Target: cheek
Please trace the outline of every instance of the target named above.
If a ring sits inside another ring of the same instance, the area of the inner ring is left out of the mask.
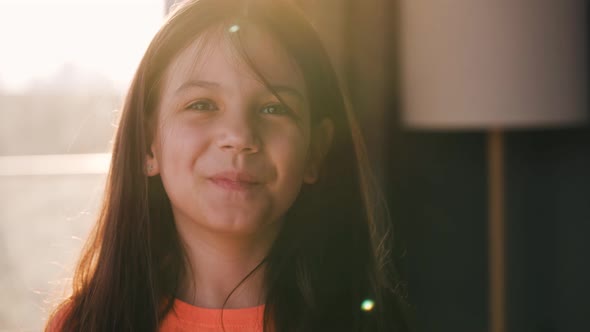
[[[170,121],[160,126],[159,137],[159,151],[160,175],[166,192],[173,206],[191,206],[193,200],[195,181],[197,178],[197,161],[202,160],[209,143],[209,134],[205,128],[199,128],[190,122]]]
[[[199,156],[206,147],[208,143],[208,135],[207,131],[200,128],[196,128],[188,124],[170,122],[163,125],[160,129],[160,136],[159,138],[161,171],[166,173],[173,171],[179,171],[184,168],[191,167],[191,163]]]
[[[197,163],[206,151],[208,144],[208,134],[206,128],[197,128],[189,123],[177,121],[169,121],[161,126],[159,136],[160,153],[158,162],[160,163],[160,175],[166,192],[174,205],[179,204],[187,204],[186,200],[192,198],[192,187],[194,186],[197,173]]]
[[[309,146],[309,134],[294,127],[285,129],[275,132],[266,139],[266,147],[270,156],[271,157],[279,175],[281,182],[287,182],[291,185],[300,186],[307,161]]]

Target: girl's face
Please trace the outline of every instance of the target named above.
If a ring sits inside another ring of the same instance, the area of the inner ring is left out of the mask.
[[[250,26],[248,31],[241,31],[245,49],[261,73],[289,107],[285,107],[267,88],[241,59],[226,38],[213,32],[206,38],[200,37],[173,59],[164,77],[158,111],[155,137],[151,145],[152,155],[147,158],[154,168],[147,175],[160,174],[171,203],[177,226],[182,229],[190,228],[220,233],[252,233],[275,226],[297,197],[303,182],[314,183],[317,172],[316,162],[310,149],[311,128],[308,100],[302,75],[286,53],[263,31]]]

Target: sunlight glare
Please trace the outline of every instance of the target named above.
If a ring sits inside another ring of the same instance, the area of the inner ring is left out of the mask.
[[[361,304],[361,310],[368,312],[369,311],[373,310],[375,304],[373,300],[369,299],[365,299]]]
[[[112,81],[117,88],[125,89],[147,45],[163,20],[164,4],[162,0],[59,0],[55,1],[33,0],[0,0],[0,44],[2,48],[0,55],[0,88],[11,90],[24,90],[32,80],[49,78],[65,66],[72,66],[85,72],[96,73]]]
[[[239,26],[234,24],[235,25],[233,25],[229,28],[229,32],[234,33],[238,31],[239,31],[240,27]]]

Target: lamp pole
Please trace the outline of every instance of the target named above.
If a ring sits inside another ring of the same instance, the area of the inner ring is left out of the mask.
[[[505,332],[505,245],[504,196],[504,137],[502,129],[494,129],[489,131],[487,135],[488,139],[487,145],[488,155],[488,178],[489,202],[488,206],[489,250],[489,275],[490,279],[489,292],[490,332]]]

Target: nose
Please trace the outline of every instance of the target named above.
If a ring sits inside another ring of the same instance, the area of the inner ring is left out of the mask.
[[[217,145],[221,150],[238,154],[250,154],[258,152],[260,149],[260,141],[256,126],[253,119],[249,119],[247,115],[225,114],[223,121],[221,121],[221,128],[219,137],[217,141]]]

